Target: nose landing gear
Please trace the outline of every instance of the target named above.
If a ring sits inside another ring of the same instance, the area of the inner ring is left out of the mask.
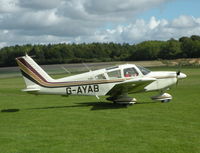
[[[153,100],[160,101],[164,103],[166,102],[170,102],[172,100],[172,96],[170,94],[166,93],[162,93],[155,96],[152,96],[151,99]]]

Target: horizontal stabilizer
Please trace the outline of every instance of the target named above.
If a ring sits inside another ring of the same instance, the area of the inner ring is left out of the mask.
[[[25,88],[27,89],[22,89],[23,92],[35,92],[40,91],[40,89],[32,88]]]

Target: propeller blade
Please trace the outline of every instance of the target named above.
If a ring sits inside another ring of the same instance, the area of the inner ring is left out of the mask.
[[[178,76],[180,75],[181,71],[179,69],[176,73],[177,82],[176,83],[176,88],[178,85],[178,81],[179,83],[178,79],[179,81]]]
[[[177,78],[176,84],[176,88],[178,86],[178,82],[179,82]]]

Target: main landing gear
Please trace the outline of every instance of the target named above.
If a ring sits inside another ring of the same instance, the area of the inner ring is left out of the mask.
[[[113,101],[114,104],[120,104],[126,106],[135,104],[137,102],[136,98],[133,98],[126,95],[120,95],[122,96],[114,97],[108,97],[107,100],[112,101]]]

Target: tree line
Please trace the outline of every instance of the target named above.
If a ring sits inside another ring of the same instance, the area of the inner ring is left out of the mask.
[[[194,35],[190,37],[182,37],[177,40],[173,39],[173,38],[169,40],[165,41],[145,41],[138,44],[134,44],[122,43],[124,44],[109,42],[111,43],[92,43],[88,44],[84,43],[80,44],[53,44],[43,45],[39,44],[37,45],[33,45],[29,44],[20,46],[18,45],[6,47],[0,49],[0,67],[9,66],[16,66],[15,58],[21,56],[25,55],[25,53],[32,56],[35,56],[35,60],[40,64],[54,64],[69,63],[92,62],[98,62],[121,61],[127,61],[150,60],[166,59],[189,58],[195,58],[200,57],[200,36]]]

